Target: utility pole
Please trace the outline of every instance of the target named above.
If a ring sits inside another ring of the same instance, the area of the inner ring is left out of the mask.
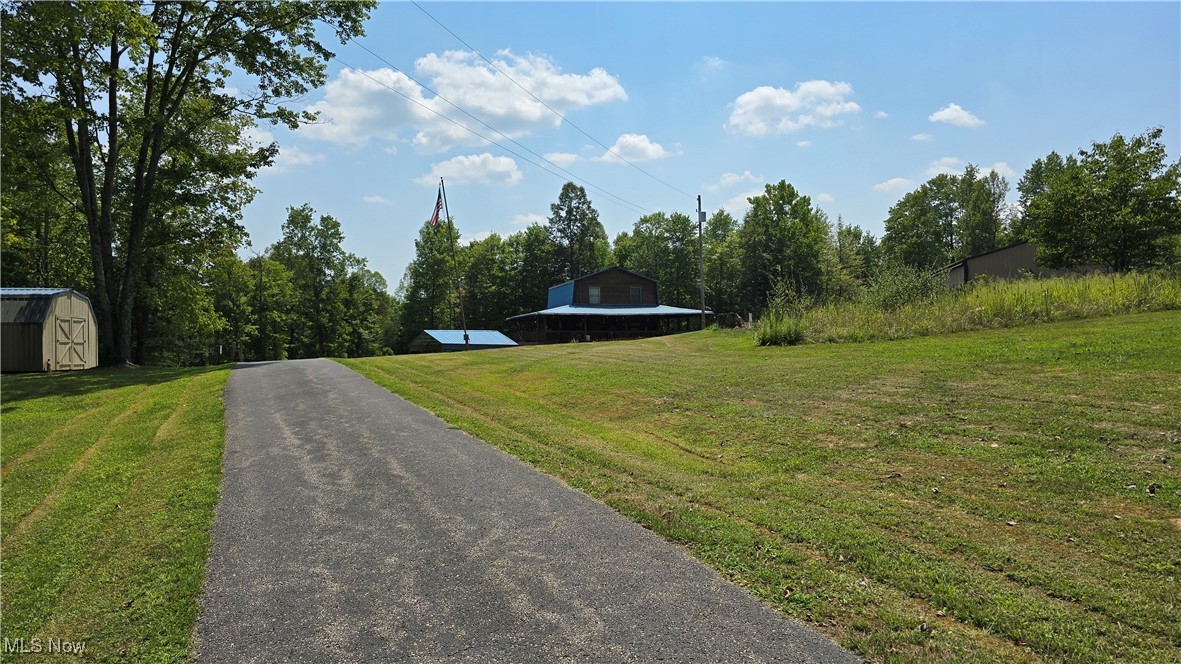
[[[701,203],[701,196],[697,195],[697,209],[699,228],[699,260],[700,282],[701,330],[705,329],[705,295],[704,272],[703,249],[703,227],[705,220],[705,214],[702,210]]]

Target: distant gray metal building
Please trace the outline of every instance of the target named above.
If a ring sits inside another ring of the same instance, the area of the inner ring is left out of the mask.
[[[91,302],[87,296],[75,290],[62,288],[1,288],[0,293],[0,370],[7,372],[35,372],[90,369],[97,366],[98,359],[96,318]]]
[[[409,353],[426,353],[462,351],[469,347],[464,340],[462,330],[425,330],[409,343]],[[493,330],[468,330],[470,350],[477,350],[518,346],[518,344],[500,332]]]
[[[960,260],[946,267],[946,283],[949,288],[959,288],[974,278],[986,275],[1001,279],[1012,279],[1024,276],[1047,277],[1093,272],[1102,269],[1097,266],[1087,266],[1074,270],[1049,269],[1039,265],[1036,259],[1036,245],[1028,243],[1020,243]]]

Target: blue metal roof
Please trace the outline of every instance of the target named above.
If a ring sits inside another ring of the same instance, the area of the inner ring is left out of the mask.
[[[515,346],[518,344],[497,330],[468,330],[470,346]],[[463,330],[424,330],[425,333],[444,345],[464,345]]]
[[[559,306],[572,304],[574,295],[574,289],[575,281],[571,280],[549,288],[547,298],[547,308],[550,308]]]
[[[699,315],[703,312],[699,309],[688,309],[664,305],[648,306],[618,305],[565,305],[511,317],[507,320],[540,315],[589,315],[612,316],[646,316]],[[707,310],[703,313],[712,314],[713,312]]]

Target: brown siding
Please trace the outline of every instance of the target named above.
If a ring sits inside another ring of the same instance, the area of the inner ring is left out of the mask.
[[[589,287],[600,286],[600,304],[617,305],[626,305],[633,304],[630,298],[630,286],[641,286],[641,301],[634,304],[653,306],[658,305],[656,281],[620,270],[614,270],[577,280],[575,284],[573,299],[574,304],[589,305]]]
[[[966,268],[965,264],[961,262],[950,268],[946,278],[948,288],[957,288],[963,286],[965,282],[965,272]]]
[[[30,323],[6,323],[0,333],[3,339],[0,361],[0,369],[7,372],[40,371],[46,371],[45,360],[43,353],[43,330],[41,325]]]
[[[956,264],[947,274],[947,285],[951,288],[959,287],[965,283],[984,275],[1000,279],[1008,279],[1017,278],[1027,274],[1038,277],[1064,276],[1103,270],[1096,266],[1084,266],[1075,270],[1066,270],[1052,269],[1039,266],[1036,260],[1036,245],[1025,243],[968,258]]]
[[[1019,276],[1022,270],[1036,274],[1039,270],[1036,260],[1036,248],[1030,244],[1023,244],[967,259],[967,279],[985,274],[992,275],[998,278],[1013,278]]]

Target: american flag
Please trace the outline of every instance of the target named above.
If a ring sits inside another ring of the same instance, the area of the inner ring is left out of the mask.
[[[436,204],[432,215],[429,221],[431,227],[433,228],[437,227],[440,213],[443,208],[443,201],[441,187],[438,194],[438,195]]]

